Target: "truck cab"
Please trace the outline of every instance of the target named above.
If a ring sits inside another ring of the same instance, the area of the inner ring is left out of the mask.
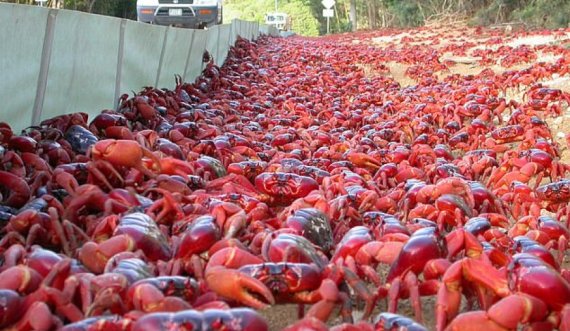
[[[175,26],[193,28],[199,28],[210,27],[218,24],[222,24],[222,0],[137,0],[137,21],[142,22],[160,25]]]

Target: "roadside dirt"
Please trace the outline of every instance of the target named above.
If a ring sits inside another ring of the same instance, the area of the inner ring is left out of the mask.
[[[527,67],[532,63],[521,63],[507,68],[497,64],[485,65],[479,64],[480,57],[474,55],[477,50],[486,49],[495,51],[502,46],[518,47],[523,45],[530,46],[562,44],[570,43],[570,33],[554,36],[532,35],[516,38],[506,35],[502,37],[503,44],[484,44],[493,39],[484,34],[477,35],[474,29],[463,26],[454,27],[444,26],[428,31],[422,29],[405,31],[397,34],[374,37],[367,40],[353,40],[354,45],[366,42],[376,47],[398,50],[405,44],[401,41],[407,41],[411,45],[423,45],[438,50],[447,47],[467,43],[473,46],[465,49],[465,54],[459,55],[449,52],[444,52],[439,61],[447,61],[450,70],[437,73],[440,80],[452,74],[468,75],[475,75],[486,69],[490,69],[497,73],[501,73],[508,70],[520,70]],[[394,62],[388,62],[384,64],[390,69],[390,74],[380,73],[395,79],[403,87],[414,85],[416,81],[404,74],[410,65]],[[537,62],[554,63],[561,56],[541,51],[537,53]],[[366,75],[375,75],[374,68],[367,68]],[[502,58],[498,58],[496,63],[500,63]]]
[[[507,68],[497,64],[485,65],[478,64],[481,58],[473,55],[476,50],[485,49],[496,50],[502,45],[513,47],[563,44],[570,44],[570,33],[554,36],[532,35],[516,38],[503,36],[503,44],[495,45],[484,45],[489,39],[486,35],[465,37],[465,33],[457,33],[455,28],[443,27],[441,29],[430,32],[424,31],[408,31],[393,35],[371,38],[370,43],[376,47],[398,49],[402,40],[415,40],[411,44],[424,44],[438,35],[438,42],[427,46],[440,49],[450,45],[466,42],[472,43],[473,47],[468,48],[463,55],[456,55],[451,52],[444,52],[440,59],[448,64],[449,71],[437,72],[437,77],[441,80],[451,75],[457,74],[462,75],[476,75],[486,69],[490,69],[497,73],[501,73],[510,70],[520,70],[529,67],[532,63],[521,63]],[[546,120],[552,131],[554,140],[559,144],[561,153],[561,161],[570,163],[570,150],[566,142],[565,135],[570,133],[570,109],[567,104],[562,106],[566,108],[563,115],[557,118],[550,118]],[[389,68],[389,73],[382,72],[378,73],[372,68],[368,67],[365,71],[366,75],[373,76],[377,74],[391,77],[403,87],[414,85],[418,82],[405,74],[410,65],[391,61],[384,64]],[[541,82],[545,86],[558,89],[570,93],[570,77],[556,77],[549,81]],[[551,53],[539,51],[536,62],[554,63],[561,57]],[[508,91],[506,98],[521,101],[526,91],[525,89]],[[462,29],[469,29],[465,27],[458,27]]]
[[[561,153],[561,162],[570,163],[570,148],[566,140],[567,134],[570,138],[570,107],[567,107],[566,110],[562,116],[555,118],[549,118],[546,120],[552,132],[554,140],[559,144]],[[556,88],[570,94],[570,77],[566,76],[567,77],[559,77],[549,81],[544,82],[543,85],[552,88]]]

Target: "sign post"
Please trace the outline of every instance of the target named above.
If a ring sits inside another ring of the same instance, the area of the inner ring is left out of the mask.
[[[325,9],[323,9],[323,17],[326,17],[327,21],[327,34],[330,34],[330,18],[334,16],[334,11],[332,8],[335,4],[335,0],[322,0],[321,2]]]

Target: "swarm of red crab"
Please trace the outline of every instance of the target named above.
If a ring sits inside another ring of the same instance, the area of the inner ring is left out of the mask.
[[[221,68],[210,62],[195,83],[183,83],[178,77],[175,90],[147,88],[134,96],[122,95],[118,108],[89,119],[84,113],[61,115],[15,134],[7,123],[0,123],[0,328],[15,330],[266,330],[269,326],[258,310],[286,303],[300,304],[299,321],[286,330],[463,330],[570,329],[570,274],[564,265],[570,232],[570,166],[561,160],[561,150],[546,121],[564,113],[570,101],[570,93],[540,85],[543,80],[566,75],[570,70],[570,52],[560,46],[490,47],[511,38],[497,32],[470,29],[470,33],[490,35],[474,54],[481,57],[480,64],[514,65],[526,62],[526,68],[498,73],[488,69],[474,75],[450,74],[451,63],[439,60],[443,51],[461,56],[474,44],[460,37],[440,48],[421,46],[412,35],[384,48],[351,42],[354,37],[366,40],[395,31],[371,32],[318,39],[261,37],[256,43],[239,39]],[[405,64],[416,85],[404,87],[387,75],[387,61]],[[522,100],[508,99],[508,90],[526,90]],[[554,62],[539,62],[538,51],[558,56]],[[410,315],[398,310],[402,300],[412,308]],[[376,75],[365,75],[362,64],[376,69]],[[425,325],[427,311],[436,325]],[[429,308],[420,298],[433,296]]]

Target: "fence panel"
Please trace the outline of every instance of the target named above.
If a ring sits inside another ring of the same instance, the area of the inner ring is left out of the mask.
[[[207,34],[206,49],[209,53],[214,59],[215,62],[217,59],[218,44],[219,30],[219,26],[215,26],[211,28],[207,30],[206,29]]]
[[[140,90],[144,86],[152,86],[155,84],[159,67],[159,63],[165,36],[166,27],[149,25],[131,21],[127,21],[124,40],[124,52],[122,60],[122,65],[120,85],[120,89],[121,93],[127,93]]]
[[[193,30],[176,28],[170,28],[168,31],[168,35],[166,45],[162,59],[160,74],[158,81],[157,87],[166,87],[172,89],[175,85],[175,80],[174,75],[183,75],[185,70],[186,62],[188,58],[189,46],[192,41],[193,34]]]
[[[190,30],[143,24],[129,20],[66,10],[51,9],[34,6],[0,3],[0,71],[2,75],[0,82],[0,98],[3,102],[1,121],[9,123],[15,132],[48,118],[68,113],[85,112],[92,118],[105,109],[113,109],[120,94],[139,90],[145,86],[174,87],[174,74],[181,74],[185,81],[194,81],[205,67],[202,58],[206,49],[218,65],[222,65],[230,48],[239,36],[250,39],[259,36],[259,29],[270,30],[258,24],[234,19],[231,24],[215,26],[207,30]]]
[[[203,68],[202,56],[206,47],[207,40],[208,36],[208,32],[204,30],[195,30],[192,45],[190,49],[189,58],[188,64],[186,70],[186,75],[183,79],[188,82],[192,82],[200,75]]]
[[[40,119],[46,119],[58,115],[76,112],[86,112],[92,118],[102,110],[113,105],[114,101],[119,43],[120,20],[115,18],[63,10],[57,14],[46,89],[46,97]]]
[[[231,29],[230,25],[220,25],[219,28],[218,52],[216,63],[221,66],[225,61],[228,52],[230,47],[231,33]]]
[[[10,124],[16,132],[32,124],[33,112],[42,60],[42,55],[49,10],[45,8],[0,3],[0,21],[3,26],[0,30],[0,70],[2,79],[0,79],[0,98],[2,102],[2,114],[0,121]]]

